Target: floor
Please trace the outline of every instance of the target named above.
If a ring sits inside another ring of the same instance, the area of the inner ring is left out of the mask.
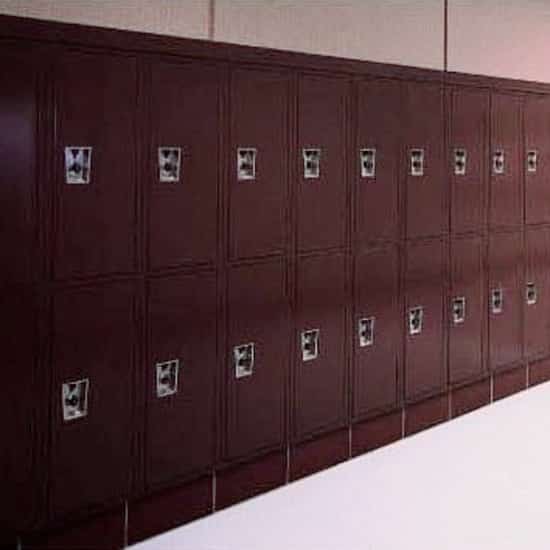
[[[548,550],[550,546],[549,516],[550,474],[550,383],[546,383],[419,434],[205,518],[134,546],[134,550],[414,550]]]

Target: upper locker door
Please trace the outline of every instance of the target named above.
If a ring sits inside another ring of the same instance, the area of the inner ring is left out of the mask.
[[[444,300],[446,268],[446,247],[443,241],[432,241],[412,243],[407,246],[405,285],[405,305],[406,309],[405,326],[406,335],[405,358],[405,394],[407,399],[412,400],[427,394],[436,393],[444,388],[446,381],[446,370],[444,362]]]
[[[220,127],[219,120],[219,104],[220,86],[219,69],[214,66],[157,61],[150,64],[150,107],[151,145],[149,155],[151,163],[148,237],[149,249],[148,259],[151,270],[193,263],[213,263],[216,256],[219,158],[218,149]]]
[[[50,468],[50,499],[51,513],[55,518],[95,506],[109,506],[128,494],[134,458],[131,447],[134,436],[135,354],[138,335],[137,304],[135,284],[131,282],[118,282],[86,288],[71,288],[57,292],[53,300],[52,391],[52,438]]]
[[[281,447],[285,441],[286,407],[286,390],[288,378],[289,336],[289,308],[286,290],[285,263],[281,260],[251,265],[241,265],[230,268],[228,278],[228,337],[229,347],[225,372],[223,377],[226,394],[226,410],[225,457],[229,459],[251,455],[260,451]]]
[[[526,356],[531,359],[548,354],[550,347],[550,228],[533,228],[526,231],[526,274],[524,304],[525,317],[524,328],[524,342]]]
[[[443,147],[444,139],[443,121],[444,103],[443,87],[438,83],[425,83],[411,82],[406,85],[405,103],[406,133],[405,153],[406,185],[406,238],[435,236],[447,233],[448,221]]]
[[[523,207],[522,176],[520,157],[521,127],[521,98],[517,96],[494,93],[491,98],[491,124],[490,177],[489,222],[491,227],[510,227],[522,225],[523,220]]]
[[[355,419],[373,412],[397,406],[399,399],[399,369],[401,342],[399,307],[399,261],[398,250],[396,246],[385,248],[379,248],[358,255],[355,260],[355,280],[354,329],[352,333],[354,357],[353,413]]]
[[[297,354],[295,363],[293,415],[293,434],[295,439],[301,439],[310,435],[345,425],[347,420],[347,405],[346,326],[347,287],[346,280],[346,257],[342,254],[305,257],[298,261],[296,318],[296,346]]]
[[[36,244],[35,240],[37,219],[35,199],[36,193],[36,172],[38,112],[37,97],[40,74],[40,57],[37,51],[9,47],[3,44],[0,56],[0,65],[5,78],[0,90],[0,164],[2,168],[0,175],[0,202],[3,206],[0,224],[0,285],[15,283],[28,283],[35,280],[39,272],[35,263]]]
[[[132,57],[71,52],[65,52],[60,57],[56,67],[56,84],[57,140],[56,144],[57,188],[55,225],[54,275],[59,279],[114,273],[127,273],[136,270],[136,203],[134,125],[136,106],[136,61]]]
[[[355,246],[359,247],[370,242],[384,240],[396,240],[399,236],[399,168],[402,125],[402,88],[400,82],[388,80],[373,80],[357,82],[356,150],[354,154],[353,172],[356,183],[355,202]]]
[[[215,386],[217,341],[216,318],[217,309],[216,278],[212,272],[153,278],[148,282],[148,361],[145,378],[147,397],[146,460],[146,479],[148,487],[164,484],[208,469],[214,461],[215,439]]]
[[[527,96],[524,105],[524,127],[525,145],[522,168],[525,172],[526,224],[546,223],[550,222],[550,97]]]
[[[489,104],[489,94],[483,91],[463,89],[453,89],[448,92],[450,123],[449,133],[450,137],[448,162],[449,178],[451,185],[451,232],[458,233],[481,231],[485,224],[487,139]]]
[[[346,139],[345,124],[346,108],[349,85],[346,80],[312,75],[301,75],[299,79],[298,108],[298,125],[297,180],[297,244],[299,252],[341,247],[345,245],[346,232],[348,220],[347,211],[346,158]]]
[[[481,376],[485,372],[483,336],[486,332],[485,299],[484,241],[479,237],[453,239],[451,246],[450,295],[447,306],[449,313],[449,371],[451,383],[456,383]]]
[[[263,70],[235,69],[231,74],[231,148],[229,152],[230,180],[229,214],[230,218],[229,239],[229,259],[271,255],[285,251],[287,232],[288,176],[288,124],[289,78],[288,73]]]
[[[512,365],[522,359],[522,306],[524,293],[523,284],[523,236],[521,232],[515,233],[493,233],[489,237],[489,363],[492,370]]]

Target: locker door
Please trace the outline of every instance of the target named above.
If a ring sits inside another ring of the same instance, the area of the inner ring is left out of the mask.
[[[2,168],[0,175],[0,202],[3,206],[0,234],[0,263],[2,267],[0,278],[0,286],[5,283],[27,283],[35,279],[36,267],[33,263],[36,251],[35,234],[36,214],[34,200],[36,188],[36,165],[37,91],[39,72],[35,59],[36,53],[12,49],[3,45],[0,55],[0,65],[5,78],[0,90],[0,164]]]
[[[289,78],[286,73],[256,70],[239,69],[231,73],[231,150],[229,154],[230,176],[230,258],[241,258],[279,253],[285,249],[288,190],[288,113]]]
[[[451,270],[450,293],[447,304],[449,323],[449,368],[451,383],[458,382],[481,375],[485,369],[483,358],[483,343],[485,311],[484,289],[485,285],[485,273],[483,265],[484,247],[482,239],[476,237],[465,239],[454,239],[451,244]]]
[[[402,128],[402,89],[399,83],[387,80],[375,80],[357,83],[358,100],[356,149],[353,153],[353,172],[356,183],[355,206],[356,226],[355,237],[357,246],[371,241],[396,239],[399,235],[399,188],[399,176],[400,144]],[[373,166],[369,169],[369,161]]]
[[[281,446],[285,438],[285,390],[288,378],[289,310],[285,287],[285,264],[281,261],[251,265],[234,266],[229,272],[228,308],[229,312],[227,361],[226,366],[227,410],[226,457],[231,458],[252,454],[260,450]]]
[[[342,425],[346,422],[347,410],[345,323],[346,319],[346,265],[344,256],[339,254],[313,257],[305,257],[299,260],[298,269],[296,316],[296,348],[294,408],[294,437],[300,439],[316,432],[325,431]]]
[[[297,191],[297,238],[299,251],[303,251],[344,246],[347,220],[347,189],[345,177],[346,137],[345,132],[346,100],[349,86],[346,80],[309,75],[301,75],[299,82],[298,114]]]
[[[93,505],[106,505],[127,493],[133,459],[131,449],[133,422],[134,347],[137,337],[135,310],[135,292],[133,283],[119,283],[109,285],[61,291],[54,297],[52,376],[53,433],[50,480],[50,504],[52,514],[57,517]]]
[[[525,348],[527,357],[531,358],[547,354],[550,346],[550,230],[546,228],[531,230],[526,231],[526,275],[524,301],[525,320],[524,327],[525,332],[524,337]]]
[[[491,143],[490,160],[491,164],[489,222],[491,227],[516,226],[522,223],[523,209],[522,176],[519,150],[521,135],[520,117],[521,113],[521,99],[515,96],[500,94],[493,94],[491,100]]]
[[[455,233],[461,233],[481,230],[485,222],[485,203],[487,148],[486,138],[488,126],[489,98],[487,92],[464,89],[454,89],[449,92],[450,127],[450,139],[447,165],[451,184],[451,230]]]
[[[526,220],[527,224],[546,223],[550,222],[550,187],[549,183],[550,173],[550,126],[549,122],[550,116],[550,99],[546,97],[542,98],[529,97],[525,100],[524,109],[525,151],[524,149],[521,166],[525,174]]]
[[[77,276],[130,272],[136,268],[136,206],[134,124],[136,100],[136,66],[134,58],[80,53],[65,53],[56,66],[57,153],[57,191],[55,215],[55,239],[54,268],[55,278],[62,279]]]
[[[397,247],[392,247],[376,249],[358,256],[355,262],[355,289],[354,324],[352,332],[354,355],[354,418],[373,411],[398,405],[398,373],[400,354],[401,328],[399,312],[399,264]]]
[[[192,275],[184,275],[150,280],[148,287],[148,317],[149,359],[146,367],[147,409],[146,458],[147,481],[149,486],[172,481],[177,478],[208,468],[213,462],[215,441],[214,437],[216,352],[216,278],[211,272]]]
[[[220,126],[219,121],[219,70],[215,66],[159,62],[153,62],[151,67],[150,119],[152,139],[150,157],[149,265],[154,269],[191,263],[213,262],[216,254],[219,157],[218,147]]]
[[[520,360],[522,351],[521,316],[524,293],[523,280],[522,233],[503,233],[490,235],[489,240],[489,360],[491,369],[497,369]]]
[[[443,315],[446,266],[446,246],[440,240],[428,242],[412,243],[407,246],[407,261],[405,281],[405,333],[405,379],[407,399],[413,399],[422,395],[438,391],[444,387],[446,380],[446,369],[444,363],[444,338]]]
[[[405,96],[406,136],[405,166],[406,170],[406,230],[408,238],[435,236],[447,232],[446,187],[444,174],[443,133],[443,90],[440,84],[407,83]]]

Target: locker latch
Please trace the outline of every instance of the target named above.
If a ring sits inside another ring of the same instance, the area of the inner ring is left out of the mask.
[[[464,323],[465,319],[466,311],[466,297],[454,297],[452,304],[452,316],[454,324],[459,324]]]
[[[316,179],[320,177],[320,166],[321,150],[318,148],[304,148],[302,151],[303,156],[304,174],[304,179]]]
[[[314,329],[312,330],[307,330],[302,332],[301,337],[302,361],[309,361],[313,360],[317,358],[319,354],[319,329]]]
[[[535,150],[529,150],[527,153],[527,172],[532,173],[536,173],[537,171],[538,157],[538,152]]]
[[[255,360],[255,343],[248,343],[246,344],[240,345],[233,347],[233,358],[234,362],[235,376],[237,379],[253,375],[254,362]]]
[[[63,420],[68,421],[85,417],[88,412],[88,399],[89,379],[81,379],[79,380],[67,382],[62,384],[62,400]]]
[[[359,347],[365,347],[372,346],[374,343],[374,331],[375,317],[370,317],[368,318],[363,318],[359,320],[358,325]]]
[[[500,287],[492,290],[491,295],[491,310],[493,314],[498,314],[502,313],[503,309],[503,291]]]
[[[420,334],[422,332],[423,322],[423,307],[419,306],[415,306],[417,307],[410,308],[408,316],[409,334],[414,335]]]
[[[178,359],[170,360],[171,361],[160,362],[156,364],[156,391],[158,399],[171,395],[176,394],[178,390],[178,378],[180,363]]]
[[[360,158],[361,178],[374,178],[376,171],[376,149],[372,148],[365,149],[360,149]]]
[[[537,289],[535,283],[531,282],[529,282],[526,286],[526,303],[529,305],[533,305],[537,303]]]
[[[424,149],[410,149],[410,174],[413,176],[424,176]]]
[[[159,179],[161,183],[174,183],[179,182],[180,178],[181,156],[181,147],[158,147],[158,154]]]
[[[91,167],[92,147],[73,146],[65,147],[65,178],[67,184],[90,184]]]
[[[467,154],[466,149],[462,148],[456,148],[454,151],[454,174],[462,176],[466,174]]]
[[[505,159],[503,150],[496,150],[493,155],[493,174],[504,174],[505,170]]]
[[[237,176],[239,181],[254,180],[256,176],[256,163],[257,149],[253,148],[238,148],[237,153]]]

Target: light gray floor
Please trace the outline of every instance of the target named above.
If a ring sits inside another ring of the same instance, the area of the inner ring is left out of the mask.
[[[550,543],[550,382],[509,398],[450,422],[361,457],[134,546],[135,550],[493,550],[549,550]]]

